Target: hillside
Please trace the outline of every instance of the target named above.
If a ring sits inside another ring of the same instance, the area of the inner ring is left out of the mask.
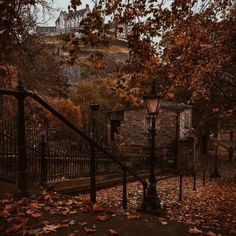
[[[71,85],[76,84],[79,80],[88,78],[97,77],[99,76],[100,78],[117,71],[119,65],[127,60],[129,55],[129,51],[127,46],[127,42],[116,40],[110,42],[109,46],[92,47],[83,45],[80,45],[79,50],[77,54],[78,56],[75,65],[70,65],[63,63],[61,67],[61,72],[64,76],[68,77]],[[48,46],[59,59],[64,57],[65,55],[62,49],[64,44],[65,44],[61,35],[60,37],[56,37],[45,37],[44,40]],[[97,59],[97,61],[91,60],[96,54],[102,54],[102,58]]]

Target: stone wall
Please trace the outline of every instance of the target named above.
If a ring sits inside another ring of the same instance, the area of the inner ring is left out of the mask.
[[[199,161],[200,153],[200,143],[197,136],[196,138],[193,134],[192,123],[192,112],[191,107],[178,104],[164,103],[161,108],[156,121],[156,132],[155,147],[156,149],[155,154],[157,159],[161,164],[163,161],[163,166],[169,166],[176,167],[180,170],[191,170],[196,166]],[[149,143],[148,124],[147,119],[148,115],[145,108],[134,108],[132,109],[127,109],[109,113],[107,128],[108,145],[112,146],[112,141],[110,138],[112,121],[120,121],[120,127],[118,131],[119,141],[115,143],[113,151],[118,152],[130,157],[149,157]],[[123,144],[121,153],[116,147]]]
[[[119,133],[121,137],[125,140],[127,147],[126,147],[128,154],[133,152],[137,153],[142,153],[142,149],[148,148],[148,139],[147,122],[146,117],[148,116],[145,109],[134,109],[132,110],[128,110],[124,111],[124,121],[121,121],[120,131]],[[176,120],[177,116],[176,112],[168,109],[161,109],[157,118],[156,123],[156,146],[171,146],[175,143],[176,137]]]

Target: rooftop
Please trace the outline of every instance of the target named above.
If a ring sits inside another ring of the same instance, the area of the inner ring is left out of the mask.
[[[182,103],[176,103],[168,101],[162,101],[161,104],[161,108],[166,109],[174,110],[179,111],[183,110],[192,109],[192,107],[193,106]],[[114,110],[109,110],[108,113],[123,111],[135,110],[144,109],[144,106],[140,106],[138,107],[127,107]]]

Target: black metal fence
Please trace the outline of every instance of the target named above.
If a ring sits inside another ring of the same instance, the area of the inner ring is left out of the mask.
[[[65,146],[58,145],[52,140],[53,138],[49,130],[40,131],[37,125],[27,122],[26,127],[27,159],[27,170],[30,182],[36,184],[43,182],[53,182],[68,179],[73,179],[90,176],[90,150],[89,146],[83,145],[74,146],[73,144]],[[9,181],[15,182],[17,177],[18,156],[17,141],[17,126],[16,121],[6,121],[0,120],[0,178]],[[115,163],[97,150],[96,153],[96,175],[102,175],[120,172],[123,170]],[[147,169],[149,165],[149,158],[148,153],[144,156],[137,156],[123,155],[123,158],[116,157],[126,166],[135,172]],[[174,149],[170,147],[159,147],[156,151],[156,166],[162,168],[167,167],[173,167],[174,159]]]
[[[11,181],[15,181],[16,177],[17,165],[18,155],[16,139],[17,136],[15,123],[14,123],[7,121],[0,121],[0,177],[5,180]]]

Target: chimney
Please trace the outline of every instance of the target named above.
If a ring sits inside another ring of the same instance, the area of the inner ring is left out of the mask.
[[[86,10],[89,10],[89,4],[86,4]]]

